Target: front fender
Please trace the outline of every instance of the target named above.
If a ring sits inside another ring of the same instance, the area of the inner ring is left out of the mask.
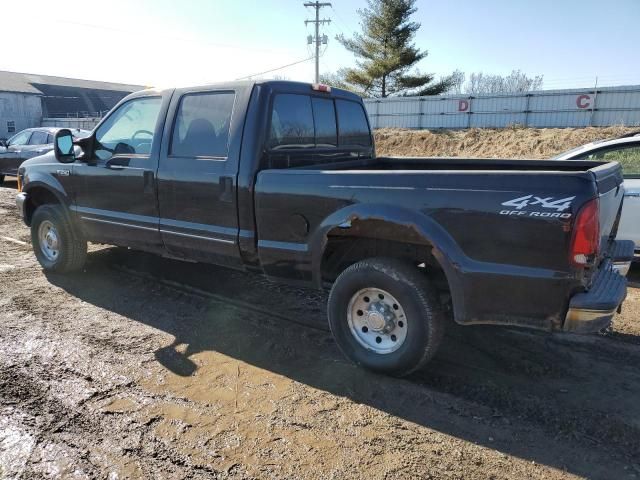
[[[38,189],[43,189],[48,191],[54,195],[62,205],[70,208],[72,201],[62,184],[50,173],[40,172],[26,172],[24,178],[23,191],[29,195]]]

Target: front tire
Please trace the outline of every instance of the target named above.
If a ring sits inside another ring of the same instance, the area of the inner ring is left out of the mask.
[[[443,337],[444,329],[444,318],[435,290],[426,276],[410,263],[394,259],[372,258],[355,263],[340,274],[333,285],[328,302],[329,325],[336,342],[344,355],[358,365],[377,372],[399,376],[407,375],[420,368],[433,357]]]
[[[31,225],[31,236],[34,252],[39,263],[45,271],[63,273],[79,270],[83,267],[86,260],[87,248],[86,241],[69,220],[66,213],[61,205],[42,205],[36,209],[33,215]]]

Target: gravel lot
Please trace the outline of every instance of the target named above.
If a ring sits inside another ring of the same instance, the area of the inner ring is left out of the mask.
[[[0,478],[61,478],[248,478],[355,479],[404,478],[435,479],[573,478],[640,479],[640,290],[632,286],[623,312],[607,334],[584,337],[527,332],[494,327],[449,327],[442,351],[424,370],[402,381],[357,370],[341,357],[326,328],[324,294],[274,284],[257,277],[208,266],[185,264],[122,249],[93,246],[84,272],[68,276],[44,275],[31,252],[28,229],[21,223],[14,206],[15,184],[7,182],[0,195]],[[640,270],[631,271],[632,284],[640,287]]]

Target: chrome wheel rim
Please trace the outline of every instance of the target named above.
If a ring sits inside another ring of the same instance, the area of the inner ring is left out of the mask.
[[[406,340],[407,334],[407,319],[402,305],[387,291],[377,288],[364,288],[353,295],[348,305],[347,316],[349,327],[352,335],[361,346],[378,354],[389,354],[400,348]]]
[[[40,249],[44,256],[51,261],[55,261],[58,259],[60,251],[60,238],[56,228],[52,222],[45,220],[40,225],[38,231],[38,237]]]

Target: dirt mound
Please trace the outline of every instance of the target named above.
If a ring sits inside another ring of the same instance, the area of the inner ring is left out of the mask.
[[[522,128],[450,130],[431,131],[427,130],[387,129],[375,130],[376,147],[378,155],[429,156],[454,156],[494,158],[498,157],[539,159],[548,158],[562,152],[595,140],[615,137],[639,129],[626,127],[615,126],[603,128],[584,128],[546,129]]]

